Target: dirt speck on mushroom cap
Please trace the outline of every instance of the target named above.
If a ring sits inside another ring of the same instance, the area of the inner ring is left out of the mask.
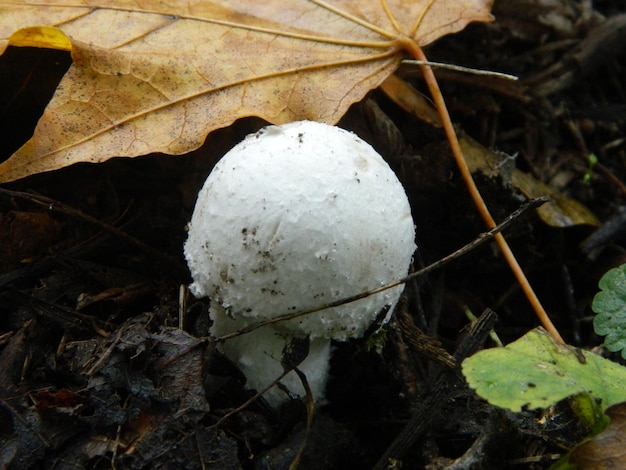
[[[308,121],[302,121],[279,126],[270,126],[248,137],[224,156],[209,176],[199,195],[190,226],[185,253],[194,281],[190,288],[195,296],[208,296],[236,320],[233,328],[286,313],[317,306],[382,285],[407,275],[414,248],[414,226],[407,197],[395,174],[373,148],[354,134],[336,127]],[[403,288],[399,287],[353,303],[293,320],[279,326],[313,338],[323,337],[341,340],[362,335],[381,308],[396,303]]]

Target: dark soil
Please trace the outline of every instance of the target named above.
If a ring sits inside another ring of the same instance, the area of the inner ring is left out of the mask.
[[[250,397],[237,371],[216,352],[208,334],[207,301],[179,294],[190,280],[181,251],[197,191],[216,161],[234,144],[266,123],[250,117],[212,134],[201,149],[181,157],[156,155],[133,159],[116,159],[100,165],[83,164],[2,186],[0,194],[0,468],[153,468],[288,469],[305,438],[307,407],[296,399],[277,411],[259,401],[218,423],[219,419]],[[496,0],[495,23],[471,25],[459,34],[442,39],[425,51],[430,60],[517,75],[517,82],[441,69],[436,72],[458,131],[484,146],[501,152],[518,169],[591,209],[600,223],[550,225],[532,210],[517,218],[504,233],[547,311],[568,343],[587,349],[602,343],[592,332],[590,303],[602,273],[624,262],[626,175],[626,7],[618,0],[580,1]],[[506,344],[539,324],[495,244],[489,242],[409,284],[380,354],[367,348],[364,339],[336,345],[327,405],[317,408],[300,462],[301,469],[388,468],[419,469],[547,469],[589,432],[564,402],[547,410],[515,413],[493,407],[480,400],[449,365],[475,350],[493,346],[481,329],[470,331],[466,313],[496,312],[496,332]],[[437,261],[475,239],[485,229],[460,178],[441,130],[403,111],[378,90],[353,107],[340,124],[372,143],[394,168],[409,194],[417,229],[418,252],[413,263],[415,270]],[[2,157],[7,157],[27,139],[70,59],[65,53],[11,48],[0,58]],[[476,171],[475,178],[494,217],[500,222],[528,200],[503,166],[488,175]],[[405,65],[398,74],[426,94],[423,82],[414,66]],[[599,158],[590,171],[590,154]]]

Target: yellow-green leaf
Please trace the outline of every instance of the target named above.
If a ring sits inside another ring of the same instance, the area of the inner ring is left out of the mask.
[[[626,400],[626,390],[623,385],[626,381],[626,368],[593,353],[558,343],[542,329],[535,329],[505,347],[483,350],[463,362],[462,369],[468,383],[477,393],[491,404],[518,412],[524,405],[531,409],[550,406],[567,397],[581,393],[588,393],[596,399],[601,400],[602,410],[613,404]]]

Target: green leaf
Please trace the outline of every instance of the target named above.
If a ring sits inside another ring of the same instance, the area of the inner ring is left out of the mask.
[[[502,348],[497,348],[481,351],[463,362],[462,369],[468,383],[477,393],[491,404],[514,411],[520,411],[523,406],[533,409],[549,406],[567,397],[585,392],[600,400],[602,410],[613,404],[626,400],[626,368],[590,352],[580,350],[571,346],[556,343],[548,333],[539,328],[531,331],[518,340]]]
[[[621,351],[622,357],[626,358],[626,263],[606,272],[599,282],[599,287],[601,290],[594,298],[592,304],[592,309],[596,314],[593,324],[596,335],[605,336],[604,345],[610,351],[614,352]]]
[[[599,433],[605,429],[609,422],[608,417],[604,414],[602,409],[594,398],[594,397],[587,393],[581,393],[570,399],[570,406],[578,418],[591,430],[591,434],[594,435]]]
[[[606,415],[599,406],[597,402],[592,396],[587,393],[581,393],[570,399],[570,404],[572,409],[580,420],[592,431],[588,439],[605,431],[611,420],[607,414],[611,412],[609,408]],[[550,466],[548,470],[581,470],[578,465],[574,465],[571,461],[572,453],[577,453],[582,444],[578,444],[573,450],[561,456],[561,458]]]

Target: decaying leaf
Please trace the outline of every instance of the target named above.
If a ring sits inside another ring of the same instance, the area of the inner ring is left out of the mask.
[[[414,44],[425,45],[441,36],[461,30],[471,21],[490,21],[491,0],[390,0],[386,1],[308,0],[253,2],[246,0],[146,2],[127,2],[123,0],[70,0],[61,4],[47,0],[30,3],[18,0],[0,0],[0,51],[9,44],[71,49],[73,63],[41,118],[32,138],[0,167],[0,183],[80,162],[100,162],[115,156],[136,156],[156,152],[183,154],[200,146],[210,131],[230,124],[239,117],[254,115],[276,124],[303,118],[335,124],[351,104],[377,86],[396,69],[405,50]]]
[[[4,215],[0,214],[0,271],[4,272],[8,269],[17,266],[22,262],[29,261],[33,257],[44,253],[57,239],[61,228],[59,223],[47,213],[36,212],[12,211]]]
[[[546,196],[551,200],[537,209],[538,214],[545,223],[551,226],[562,228],[577,225],[587,225],[598,226],[599,222],[596,216],[583,204],[563,194],[557,190],[539,181],[532,176],[515,168],[513,164],[507,165],[507,156],[499,155],[481,145],[466,135],[460,135],[460,143],[467,163],[472,172],[479,171],[489,177],[498,176],[530,199]]]
[[[610,418],[610,422],[607,428],[603,432],[592,439],[578,446],[572,453],[570,458],[570,462],[576,464],[579,470],[600,470],[609,469],[626,468],[626,449],[623,444],[626,440],[626,403],[623,402],[612,406],[607,409],[606,413]]]
[[[441,127],[441,122],[440,117],[430,101],[429,101],[409,84],[395,75],[391,75],[380,85],[380,89],[386,94],[398,105],[407,112],[417,117],[421,120],[437,127]]]

